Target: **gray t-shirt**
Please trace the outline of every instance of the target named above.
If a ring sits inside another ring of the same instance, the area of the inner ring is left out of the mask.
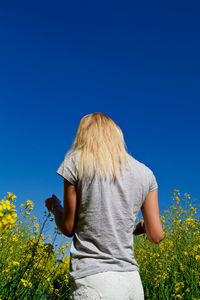
[[[56,172],[58,174],[76,186],[79,206],[78,211],[78,220],[70,251],[70,261],[69,274],[72,280],[78,279],[83,277],[101,272],[112,271],[132,271],[137,270],[140,272],[139,266],[134,257],[133,238],[133,233],[135,221],[141,207],[149,191],[159,188],[156,179],[151,169],[134,158],[129,153],[129,160],[131,168],[127,166],[124,174],[115,181],[106,181],[101,178],[98,171],[92,179],[85,177],[81,182],[78,178],[78,171],[73,152],[69,152],[61,164]]]

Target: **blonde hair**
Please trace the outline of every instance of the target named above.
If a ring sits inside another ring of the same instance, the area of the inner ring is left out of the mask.
[[[82,179],[83,175],[88,175],[86,176],[93,177],[98,170],[104,179],[115,179],[122,174],[128,162],[128,156],[129,156],[122,132],[120,128],[109,116],[105,114],[100,112],[85,115],[81,120],[78,127],[75,139],[74,140],[72,146],[68,152],[76,151],[75,161],[76,161],[78,168],[78,173],[79,179]]]

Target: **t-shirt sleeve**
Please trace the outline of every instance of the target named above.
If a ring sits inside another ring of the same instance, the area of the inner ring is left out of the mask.
[[[56,173],[70,182],[71,184],[76,185],[78,181],[78,175],[77,170],[74,159],[73,154],[68,152],[65,157],[65,158],[57,170]]]
[[[156,180],[155,176],[151,170],[150,175],[150,182],[149,191],[152,191],[158,188],[157,180]]]

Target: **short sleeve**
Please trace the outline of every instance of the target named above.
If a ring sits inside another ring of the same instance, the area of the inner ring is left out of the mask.
[[[76,185],[78,180],[78,175],[77,170],[74,159],[73,153],[68,152],[65,157],[65,158],[57,170],[56,173],[70,182],[71,184]]]
[[[150,175],[150,182],[149,191],[152,191],[158,188],[157,180],[156,180],[155,176],[151,170]]]

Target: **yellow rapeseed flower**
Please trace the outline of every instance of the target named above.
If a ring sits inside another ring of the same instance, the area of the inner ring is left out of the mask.
[[[26,208],[30,210],[31,212],[33,209],[34,205],[32,201],[31,200],[27,200],[25,204]],[[29,208],[29,206],[30,206],[30,207]]]
[[[1,221],[4,226],[8,224],[9,222],[6,216],[4,218],[3,217]]]
[[[175,283],[175,292],[177,292],[182,288],[184,287],[184,283],[182,282],[179,282]]]
[[[21,279],[21,281],[25,287],[27,287],[31,288],[32,287],[32,283],[27,281],[28,280]]]
[[[7,197],[10,198],[13,194],[14,193],[8,192],[7,193]]]
[[[18,237],[15,235],[12,236],[12,241],[15,242],[18,240]]]
[[[66,252],[66,247],[64,246],[62,246],[59,251],[63,254]]]
[[[200,261],[200,255],[196,255],[195,258],[197,261]]]
[[[193,247],[193,251],[197,252],[198,250],[199,247],[200,249],[200,245],[194,245]]]
[[[178,263],[180,264],[180,270],[183,271],[184,271],[184,268],[182,263]]]
[[[0,203],[2,207],[3,211],[5,209],[10,209],[11,208],[11,204],[10,204],[9,200],[2,200]]]
[[[14,195],[10,198],[14,201],[16,198],[16,196]]]
[[[176,196],[175,199],[178,203],[180,200],[180,198]]]

